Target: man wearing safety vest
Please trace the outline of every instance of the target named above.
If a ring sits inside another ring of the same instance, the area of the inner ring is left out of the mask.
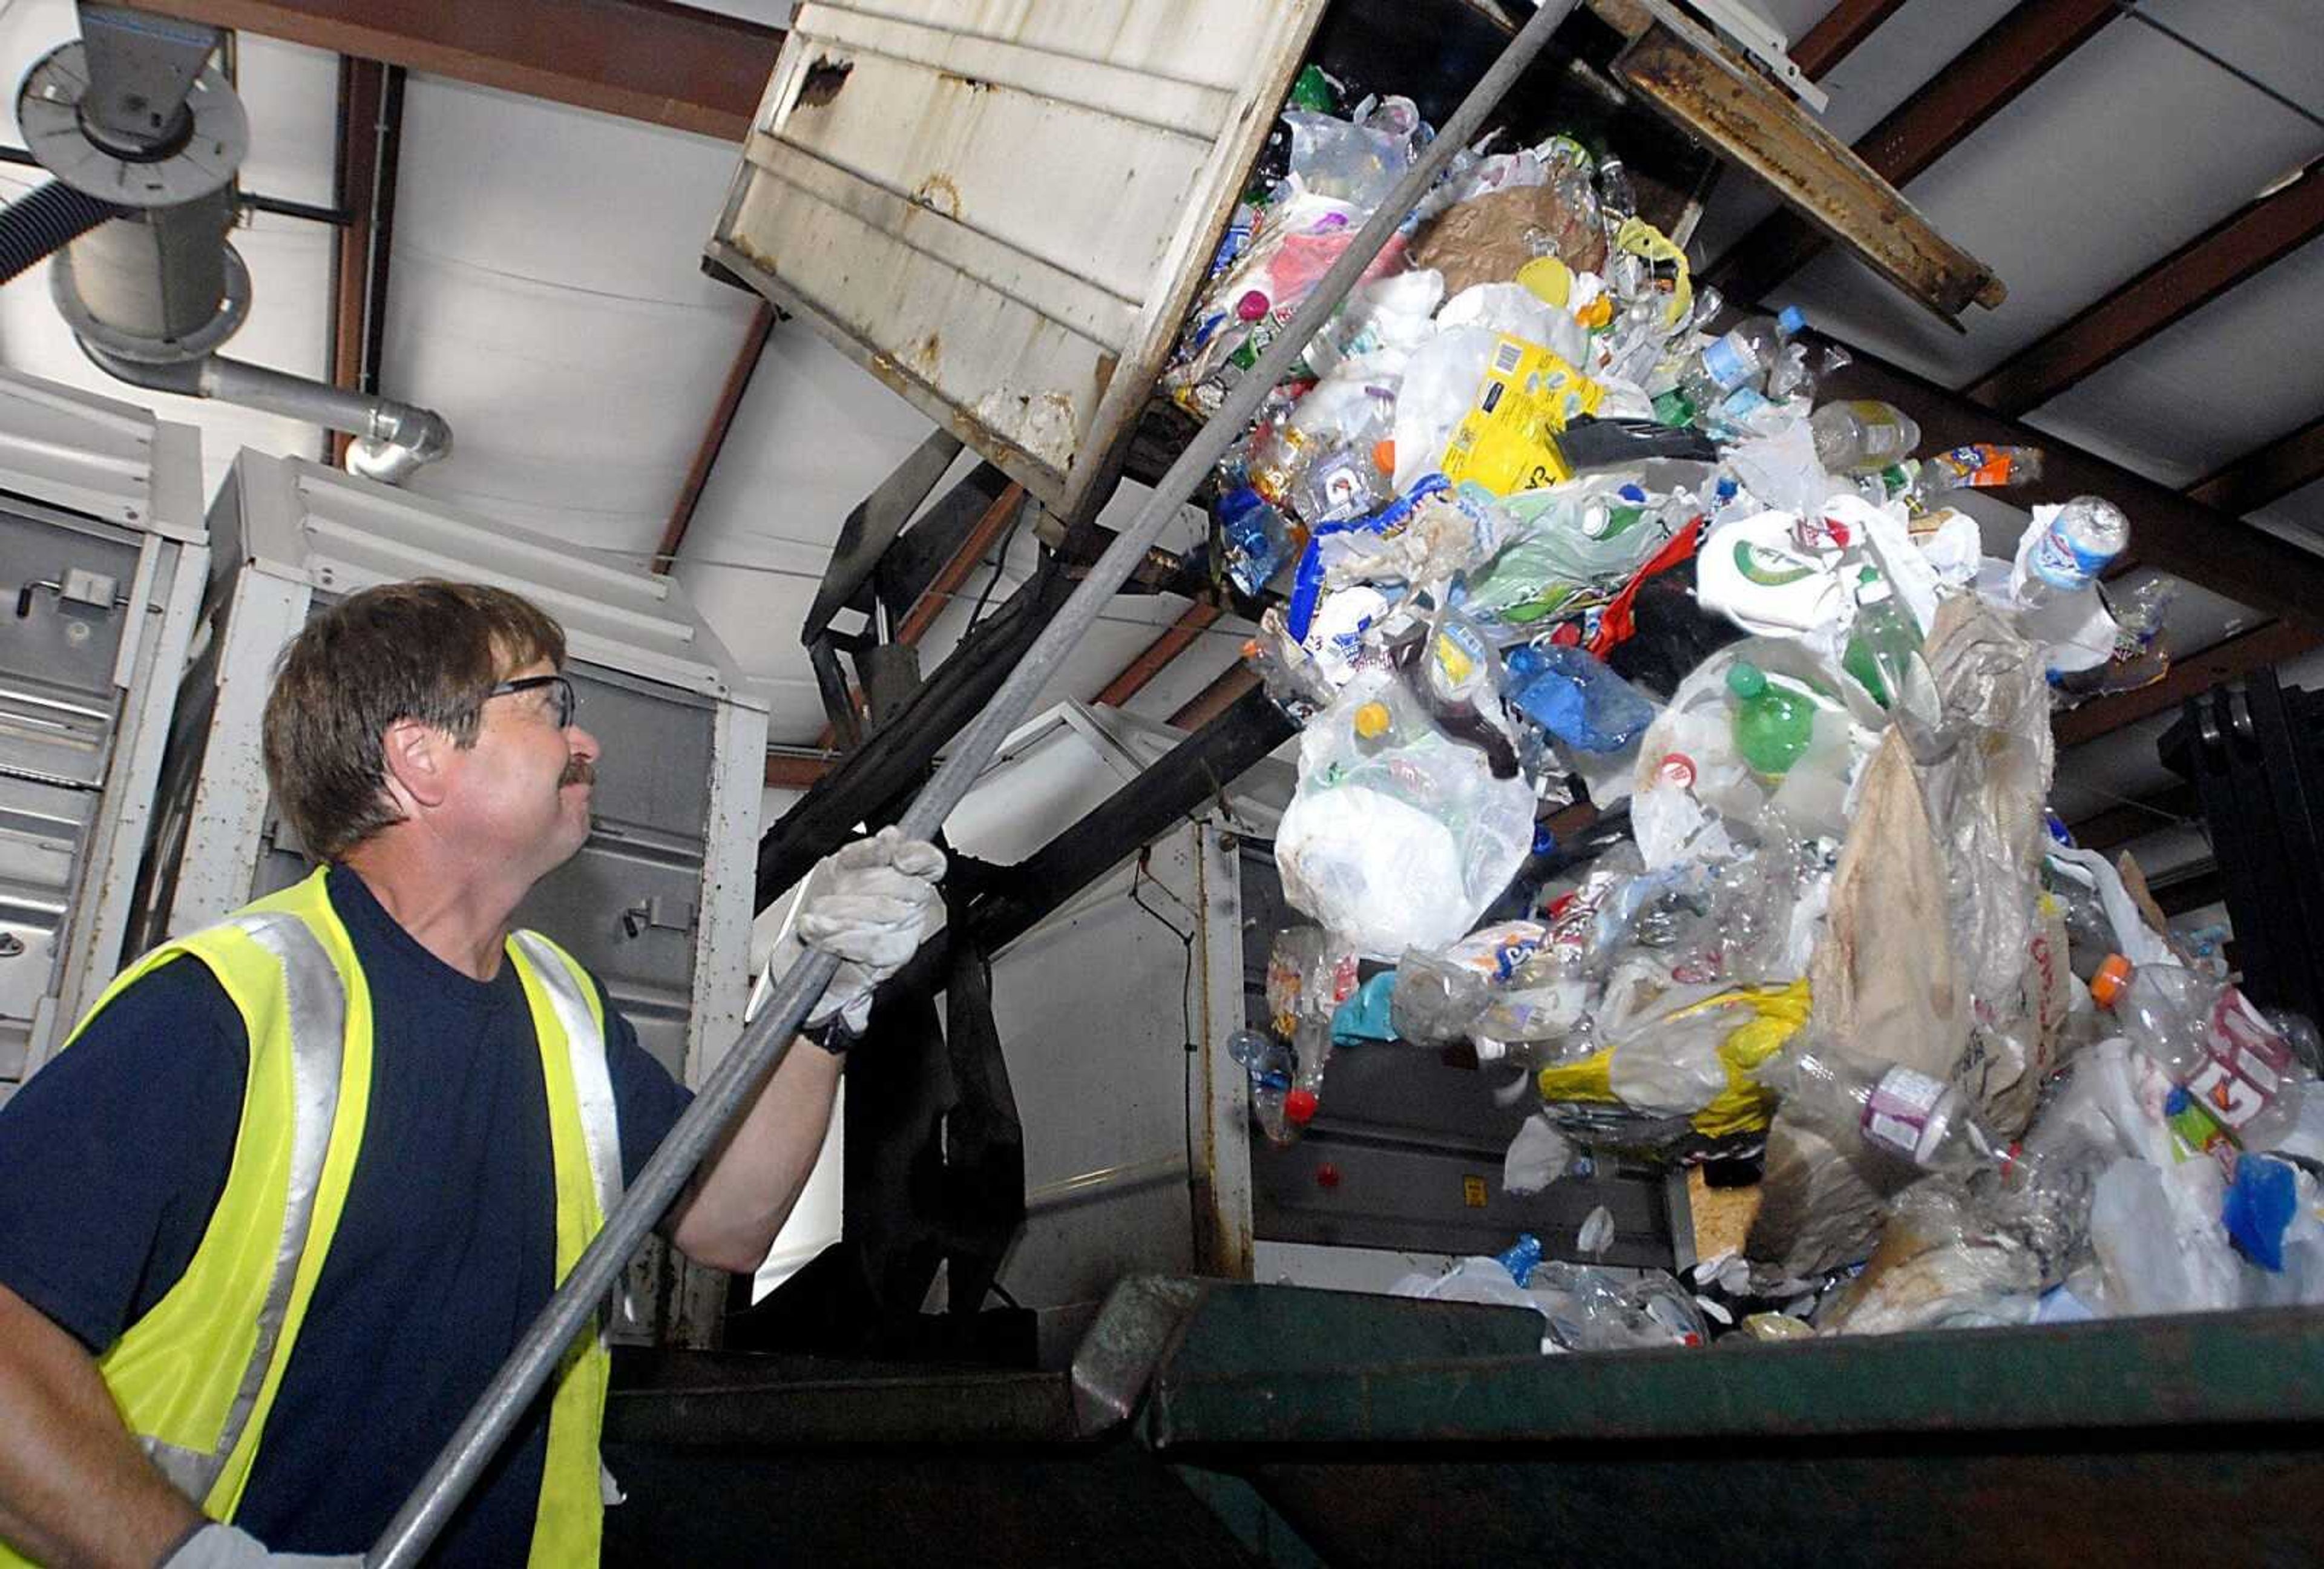
[[[512,911],[586,839],[598,741],[577,725],[561,628],[517,595],[487,587],[411,582],[359,592],[310,622],[284,652],[264,715],[264,762],[276,805],[321,864],[308,880],[148,955],[116,981],[59,1055],[0,1110],[0,1561],[171,1569],[360,1561],[687,1103],[589,974],[545,937],[511,928]],[[825,1136],[848,1031],[930,924],[943,856],[891,831],[844,849],[809,874],[788,941],[831,949],[844,960],[806,1032],[826,1050],[793,1049],[661,1223],[662,1234],[705,1265],[754,1269],[793,1206]],[[432,1563],[592,1564],[603,1513],[598,1441],[608,1359],[599,1338],[586,1335],[439,1538]]]

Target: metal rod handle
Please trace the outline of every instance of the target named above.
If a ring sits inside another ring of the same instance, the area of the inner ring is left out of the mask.
[[[1549,0],[1529,19],[1323,277],[1298,311],[1163,476],[1137,518],[1108,548],[962,737],[899,822],[907,835],[926,838],[938,829],[1154,542],[1431,186],[1455,152],[1465,144],[1580,0]],[[555,1370],[573,1337],[583,1333],[630,1258],[752,1091],[779,1062],[839,964],[832,955],[812,951],[791,968],[708,1080],[381,1537],[365,1561],[374,1569],[412,1569]]]

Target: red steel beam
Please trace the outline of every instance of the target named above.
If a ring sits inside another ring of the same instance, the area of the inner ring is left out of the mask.
[[[2114,0],[2023,0],[2013,10],[1961,51],[1919,91],[1852,146],[1854,152],[1891,185],[1902,189],[2070,55],[2117,14]],[[1713,266],[1710,279],[1738,303],[1761,300],[1821,253],[1829,243],[1810,223],[1784,210],[1758,224]]]
[[[1190,605],[1176,621],[1134,658],[1097,695],[1095,702],[1119,707],[1154,679],[1185,650],[1195,645],[1202,632],[1221,618],[1218,607],[1204,601]]]
[[[2241,517],[2324,476],[2324,416],[2302,427],[2235,461],[2190,488],[2189,495],[2224,512]]]
[[[339,62],[337,147],[334,189],[334,204],[351,217],[338,231],[332,263],[333,317],[328,370],[334,385],[352,392],[362,385],[366,339],[366,306],[373,273],[373,244],[380,187],[379,152],[383,125],[385,68],[376,62],[342,57]],[[343,463],[349,434],[326,431],[331,463]]]
[[[1821,79],[1902,7],[1905,0],[1841,0],[1799,41],[1785,51],[1794,63],[1811,79]]]
[[[1198,730],[1259,684],[1258,677],[1240,660],[1168,717],[1169,725],[1190,731]]]
[[[673,567],[715,464],[725,442],[775,322],[776,311],[762,300],[757,304],[669,515],[650,568],[655,574],[667,575]]]
[[[2324,159],[2318,159],[2287,183],[2252,202],[2157,262],[1991,372],[1968,390],[1970,399],[2014,416],[2042,404],[2216,297],[2234,288],[2324,232]]]
[[[902,646],[916,646],[1013,520],[1025,497],[1021,485],[1012,482],[996,496],[897,624],[894,641]],[[815,743],[816,750],[829,752],[836,744],[836,731],[827,723]]]
[[[290,41],[319,49],[737,142],[743,140],[773,68],[783,34],[775,28],[655,0],[138,0],[140,9]]]

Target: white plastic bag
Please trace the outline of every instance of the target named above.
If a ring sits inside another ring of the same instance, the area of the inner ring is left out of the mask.
[[[1482,751],[1447,737],[1392,672],[1374,668],[1357,672],[1331,707],[1314,717],[1302,734],[1299,783],[1278,826],[1276,853],[1289,902],[1372,958],[1393,961],[1409,948],[1442,949],[1464,936],[1515,875],[1532,844],[1534,796],[1521,777],[1496,779]],[[1358,734],[1360,714],[1367,728],[1385,717],[1388,728],[1372,736]]]

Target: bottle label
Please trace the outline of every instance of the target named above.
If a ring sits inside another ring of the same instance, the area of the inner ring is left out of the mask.
[[[1558,449],[1554,438],[1573,418],[1596,411],[1603,394],[1601,387],[1563,359],[1539,346],[1506,335],[1499,338],[1471,408],[1455,428],[1437,467],[1452,482],[1473,481],[1497,495],[1508,495],[1563,482],[1573,473]]]
[[[2015,456],[2006,448],[1990,444],[1970,444],[1950,450],[1941,461],[1959,476],[1953,481],[1956,487],[1980,488],[2002,488],[2011,485],[2016,464]]]
[[[2113,558],[2114,552],[2092,550],[2073,539],[2061,516],[2057,518],[2038,536],[2027,555],[2027,569],[2032,575],[2052,587],[2063,592],[2075,592],[2093,583]]]
[[[1924,1160],[1944,1128],[1941,1121],[1932,1128],[1933,1114],[1948,1093],[1948,1086],[1938,1080],[1902,1066],[1890,1068],[1876,1084],[1862,1111],[1861,1124],[1866,1141],[1919,1163]]]
[[[1771,400],[1755,389],[1747,386],[1734,392],[1718,405],[1718,414],[1729,425],[1738,425],[1752,414],[1770,406]]]
[[[2288,1044],[2270,1028],[2243,995],[2232,988],[2223,992],[2212,1013],[2206,1061],[2187,1082],[2187,1089],[2218,1121],[2232,1131],[2245,1126],[2277,1098],[2294,1068],[2294,1057]]]
[[[1756,353],[1731,334],[1711,343],[1702,351],[1703,368],[1721,387],[1729,391],[1739,389],[1753,379],[1760,368]]]

